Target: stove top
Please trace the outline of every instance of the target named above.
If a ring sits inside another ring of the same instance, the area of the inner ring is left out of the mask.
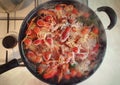
[[[91,77],[78,85],[119,85],[120,83],[120,73],[119,75],[120,67],[120,56],[119,58],[120,52],[120,46],[119,48],[120,41],[119,37],[120,33],[120,28],[119,30],[120,25],[120,21],[119,21],[115,27],[110,31],[106,31],[107,37],[107,47],[106,54],[104,60],[102,64],[95,74]],[[16,59],[20,59],[21,57],[19,53],[18,46],[18,44],[14,45],[14,47],[12,48],[5,48],[3,45],[3,39],[7,36],[9,36],[14,35],[16,39],[17,39],[20,27],[25,17],[29,12],[40,4],[45,2],[49,0],[25,0],[24,6],[19,10],[18,10],[15,12],[8,13],[2,12],[0,10],[0,65],[4,64],[9,61],[15,58]],[[36,78],[25,68],[24,64],[21,64],[21,66],[17,68],[11,70],[1,75],[0,76],[0,85],[46,85],[46,84]],[[89,7],[96,11],[97,7],[104,6],[109,6],[113,8],[117,12],[118,16],[118,20],[120,20],[120,10],[119,0],[90,0],[89,3]],[[103,23],[104,27],[105,27],[109,24],[109,20],[104,13],[97,13]],[[88,0],[77,0],[87,4]]]

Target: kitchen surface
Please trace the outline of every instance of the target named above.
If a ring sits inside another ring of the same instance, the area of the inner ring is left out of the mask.
[[[117,22],[114,28],[110,30],[104,29],[106,30],[107,40],[107,48],[106,53],[104,57],[104,59],[102,63],[95,73],[89,78],[86,80],[76,85],[119,85],[120,83],[120,37],[119,39],[120,33],[120,6],[119,4],[120,0],[88,0],[88,5],[93,11],[94,10],[101,20],[104,26],[106,29],[110,22],[108,16],[103,12],[98,12],[95,10],[99,7],[104,6],[108,6],[114,9],[117,14]],[[5,13],[3,9],[2,11],[0,8],[0,65],[1,65],[15,58],[18,59],[20,58],[19,50],[18,49],[18,45],[17,45],[12,49],[7,49],[3,47],[2,42],[3,38],[8,35],[14,34],[17,38],[18,36],[19,30],[22,22],[25,16],[34,8],[48,0],[39,0],[36,2],[33,0],[24,0],[24,3],[23,3],[21,8],[18,10],[9,14]],[[23,64],[19,67],[17,67],[4,73],[0,75],[0,85],[49,85],[39,80],[31,74]],[[10,17],[9,26],[8,25],[8,20],[7,22],[8,16]],[[79,1],[83,2],[80,0],[79,0]],[[9,29],[9,30],[7,29],[8,27]]]

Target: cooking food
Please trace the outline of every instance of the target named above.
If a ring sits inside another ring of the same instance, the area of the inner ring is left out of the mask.
[[[28,25],[26,29],[26,35],[23,40],[24,48],[27,59],[35,65],[36,65],[36,69],[37,73],[39,73],[45,80],[56,79],[58,83],[62,81],[63,80],[69,80],[72,78],[81,78],[86,76],[90,74],[90,72],[95,68],[97,61],[96,63],[97,56],[99,52],[100,45],[98,37],[99,33],[99,29],[96,25],[94,21],[90,20],[91,16],[91,14],[82,10],[78,10],[74,5],[70,4],[58,4],[53,7],[54,8],[44,9],[46,8],[41,9],[37,12],[36,16],[33,17],[29,23],[28,21]]]

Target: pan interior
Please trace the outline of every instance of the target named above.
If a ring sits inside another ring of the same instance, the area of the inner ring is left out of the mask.
[[[28,50],[24,50],[23,40],[26,35],[25,36],[25,32],[27,28],[27,23],[29,23],[33,17],[37,15],[37,11],[44,8],[49,9],[47,8],[52,8],[57,4],[63,3],[67,4],[71,4],[75,6],[77,8],[79,9],[77,10],[84,10],[85,12],[89,12],[93,17],[91,18],[94,18],[94,21],[97,27],[99,27],[100,32],[99,37],[99,41],[101,45],[100,50],[99,48],[99,52],[97,56],[98,56],[96,61],[97,63],[93,70],[92,70],[88,76],[85,76],[79,79],[77,78],[72,78],[68,81],[64,80],[61,81],[63,82],[58,83],[61,85],[69,85],[78,83],[84,81],[82,80],[86,80],[88,78],[97,70],[101,63],[105,54],[106,46],[106,35],[102,24],[99,18],[98,17],[91,9],[84,5],[76,1],[70,0],[52,0],[54,1],[50,1],[43,4],[32,10],[26,17],[21,26],[21,28],[19,34],[19,48],[21,56],[26,66],[31,73],[39,79],[47,83],[52,84],[58,84],[57,82],[55,78],[54,79],[46,80],[42,78],[43,77],[39,75],[36,70],[36,65],[35,65],[28,60],[25,55],[25,54],[27,51]]]

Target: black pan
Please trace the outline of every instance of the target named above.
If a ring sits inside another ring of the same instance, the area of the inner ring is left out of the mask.
[[[23,61],[25,65],[32,74],[39,79],[49,84],[56,85],[58,85],[57,80],[53,79],[47,80],[43,79],[42,76],[39,75],[36,70],[36,66],[30,62],[29,61],[26,57],[25,55],[25,51],[24,50],[22,41],[26,35],[25,36],[25,32],[27,28],[27,23],[29,23],[33,17],[37,15],[38,10],[42,9],[43,8],[51,8],[55,6],[57,4],[63,3],[67,4],[71,4],[75,6],[79,10],[85,10],[83,11],[90,13],[88,14],[92,15],[92,19],[93,19],[96,25],[99,29],[100,31],[99,36],[99,40],[101,47],[99,49],[99,54],[97,56],[97,61],[96,59],[97,64],[94,68],[89,74],[88,76],[84,76],[84,77],[77,79],[79,78],[72,78],[68,81],[65,81],[63,80],[58,84],[63,85],[71,85],[79,83],[83,81],[84,80],[88,79],[98,68],[103,60],[105,54],[106,48],[107,43],[105,30],[103,26],[103,25],[98,17],[95,13],[94,11],[93,11],[88,7],[84,5],[77,1],[73,0],[52,0],[40,5],[36,8],[31,11],[26,17],[23,22],[20,29],[19,36],[19,49],[21,56],[22,60]],[[109,29],[109,30],[114,27],[115,23],[116,25],[117,18],[116,14],[112,8],[105,6],[98,8],[97,11],[102,11],[104,12],[109,16],[110,20],[110,24],[107,29]],[[13,60],[8,63],[4,65],[0,66],[0,74],[12,68],[19,66],[19,64],[21,61],[19,60],[13,59],[15,60]]]

